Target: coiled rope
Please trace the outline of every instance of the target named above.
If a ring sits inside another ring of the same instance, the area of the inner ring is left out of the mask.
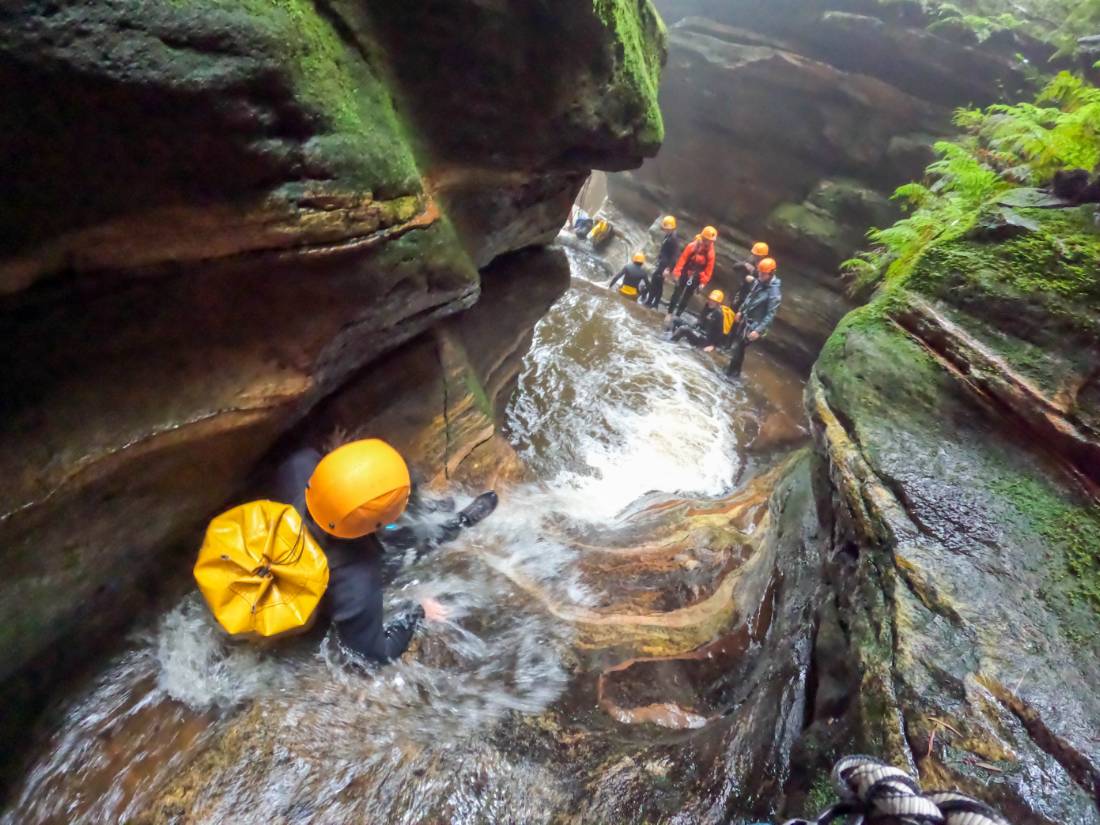
[[[832,770],[832,778],[842,800],[824,812],[815,820],[796,819],[788,821],[785,825],[823,825],[846,818],[857,817],[854,821],[856,825],[988,825],[1011,825],[998,812],[981,802],[956,792],[946,791],[922,792],[918,784],[906,773],[871,757],[863,756],[849,756],[838,761]]]

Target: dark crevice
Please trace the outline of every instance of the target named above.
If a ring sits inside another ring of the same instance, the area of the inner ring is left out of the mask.
[[[372,71],[376,71],[376,65],[373,57],[361,41],[354,29],[340,13],[332,7],[328,0],[315,0],[314,5],[318,15],[331,25],[344,43],[358,54]]]
[[[1043,720],[1039,711],[1019,697],[1009,692],[1004,686],[997,683],[987,682],[987,686],[1001,703],[1006,708],[1019,720],[1036,746],[1058,762],[1074,782],[1080,786],[1090,794],[1096,807],[1100,811],[1100,769],[1094,766],[1087,757],[1050,729]]]
[[[805,702],[801,730],[805,731],[814,723],[819,682],[819,667],[817,659],[818,635],[820,631],[821,621],[819,615],[815,615],[810,637],[810,650],[809,663],[805,679]]]
[[[437,338],[434,343],[434,347],[440,370],[442,389],[442,411],[444,422],[444,445],[442,465],[445,479],[449,480],[449,462],[452,438],[449,405],[449,390],[446,367],[443,356],[441,343]]]

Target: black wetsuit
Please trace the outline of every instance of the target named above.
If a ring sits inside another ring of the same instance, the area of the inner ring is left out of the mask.
[[[724,331],[723,313],[720,306],[712,306],[708,303],[701,313],[697,323],[690,322],[680,318],[674,318],[672,340],[677,341],[685,340],[694,346],[702,348],[723,345],[727,337]]]
[[[661,245],[656,266],[648,280],[646,295],[643,302],[646,307],[659,308],[664,289],[664,272],[676,265],[680,247],[680,243],[675,231],[667,233]]]
[[[310,533],[326,554],[330,570],[330,578],[323,605],[336,626],[343,644],[364,657],[384,662],[397,658],[406,650],[423,615],[423,610],[419,605],[388,623],[383,623],[384,547],[375,534],[352,540],[341,540],[323,531],[311,518],[305,503],[305,488],[322,456],[314,449],[303,449],[290,456],[278,469],[273,500],[293,505],[302,516]],[[397,548],[407,548],[420,543],[411,529],[386,531],[385,544]],[[457,521],[445,525],[439,541],[451,540],[459,531],[462,525]]]
[[[613,288],[618,280],[622,279],[624,287],[629,287],[638,290],[648,275],[641,265],[634,262],[630,262],[614,277],[609,284],[609,288]]]
[[[730,305],[734,310],[739,311],[759,276],[754,259],[750,259],[740,263],[735,268],[744,271],[744,277],[736,295]]]
[[[732,348],[731,359],[726,371],[727,376],[740,376],[747,347],[754,343],[747,336],[754,331],[761,337],[765,336],[773,321],[782,301],[781,282],[778,277],[772,277],[770,281],[757,280],[752,285],[742,305],[739,319],[732,333]]]

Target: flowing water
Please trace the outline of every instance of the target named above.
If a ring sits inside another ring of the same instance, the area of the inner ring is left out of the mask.
[[[647,514],[671,501],[726,496],[770,464],[746,448],[775,417],[796,420],[801,382],[758,355],[750,356],[744,385],[725,382],[717,359],[661,339],[662,317],[605,290],[606,265],[582,251],[570,249],[574,284],[539,325],[507,415],[506,432],[537,481],[502,491],[502,503],[491,519],[400,573],[387,594],[388,611],[429,593],[451,607],[450,620],[423,633],[415,654],[389,667],[363,667],[344,653],[331,633],[313,633],[275,651],[226,643],[195,593],[134,634],[127,647],[60,708],[2,819],[4,825],[125,821],[455,823],[559,821],[577,797],[615,768],[575,761],[552,728],[565,718],[575,730],[600,731],[627,755],[640,739],[594,705],[593,694],[598,668],[613,662],[579,637],[578,620],[632,599],[618,576],[601,577],[583,563],[596,548],[644,538]],[[651,593],[625,612],[654,610]],[[644,240],[636,229],[616,255]]]

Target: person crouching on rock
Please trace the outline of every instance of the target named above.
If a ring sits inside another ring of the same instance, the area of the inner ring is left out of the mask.
[[[726,294],[721,290],[713,290],[708,296],[707,302],[696,324],[677,317],[672,319],[672,342],[685,341],[708,352],[726,344],[735,325],[736,315],[732,309],[724,304]]]
[[[732,345],[731,359],[726,371],[728,378],[740,376],[747,347],[759,340],[765,335],[773,322],[782,300],[780,279],[775,275],[777,265],[774,259],[766,258],[758,265],[759,277],[752,285],[741,306],[737,323],[732,335]]]
[[[669,315],[680,316],[691,298],[697,290],[706,286],[712,277],[715,263],[715,242],[717,238],[717,229],[708,225],[696,239],[686,246],[674,270],[677,283],[669,305]]]
[[[650,308],[659,309],[663,294],[665,276],[669,273],[676,264],[679,251],[679,239],[676,232],[677,223],[675,216],[667,215],[661,221],[661,227],[666,233],[661,244],[656,265],[649,278],[646,288],[646,293],[643,299],[643,304]]]
[[[646,259],[644,253],[638,252],[633,257],[632,261],[625,266],[618,274],[614,276],[609,284],[609,288],[613,288],[620,279],[623,283],[618,292],[633,299],[638,299],[640,287],[645,283],[647,276],[645,268]]]
[[[383,559],[386,546],[402,550],[418,543],[409,529],[394,529],[392,525],[406,510],[412,486],[407,465],[397,449],[378,439],[352,441],[323,456],[314,449],[303,449],[290,456],[278,469],[274,493],[277,500],[291,504],[302,514],[305,527],[321,547],[327,559],[331,577],[322,603],[335,625],[342,643],[360,656],[384,663],[399,657],[407,649],[420,620],[443,621],[449,614],[439,602],[425,597],[415,608],[384,624],[383,605]],[[474,525],[492,513],[498,502],[495,492],[485,492],[441,527],[436,543],[453,540],[463,528]]]

